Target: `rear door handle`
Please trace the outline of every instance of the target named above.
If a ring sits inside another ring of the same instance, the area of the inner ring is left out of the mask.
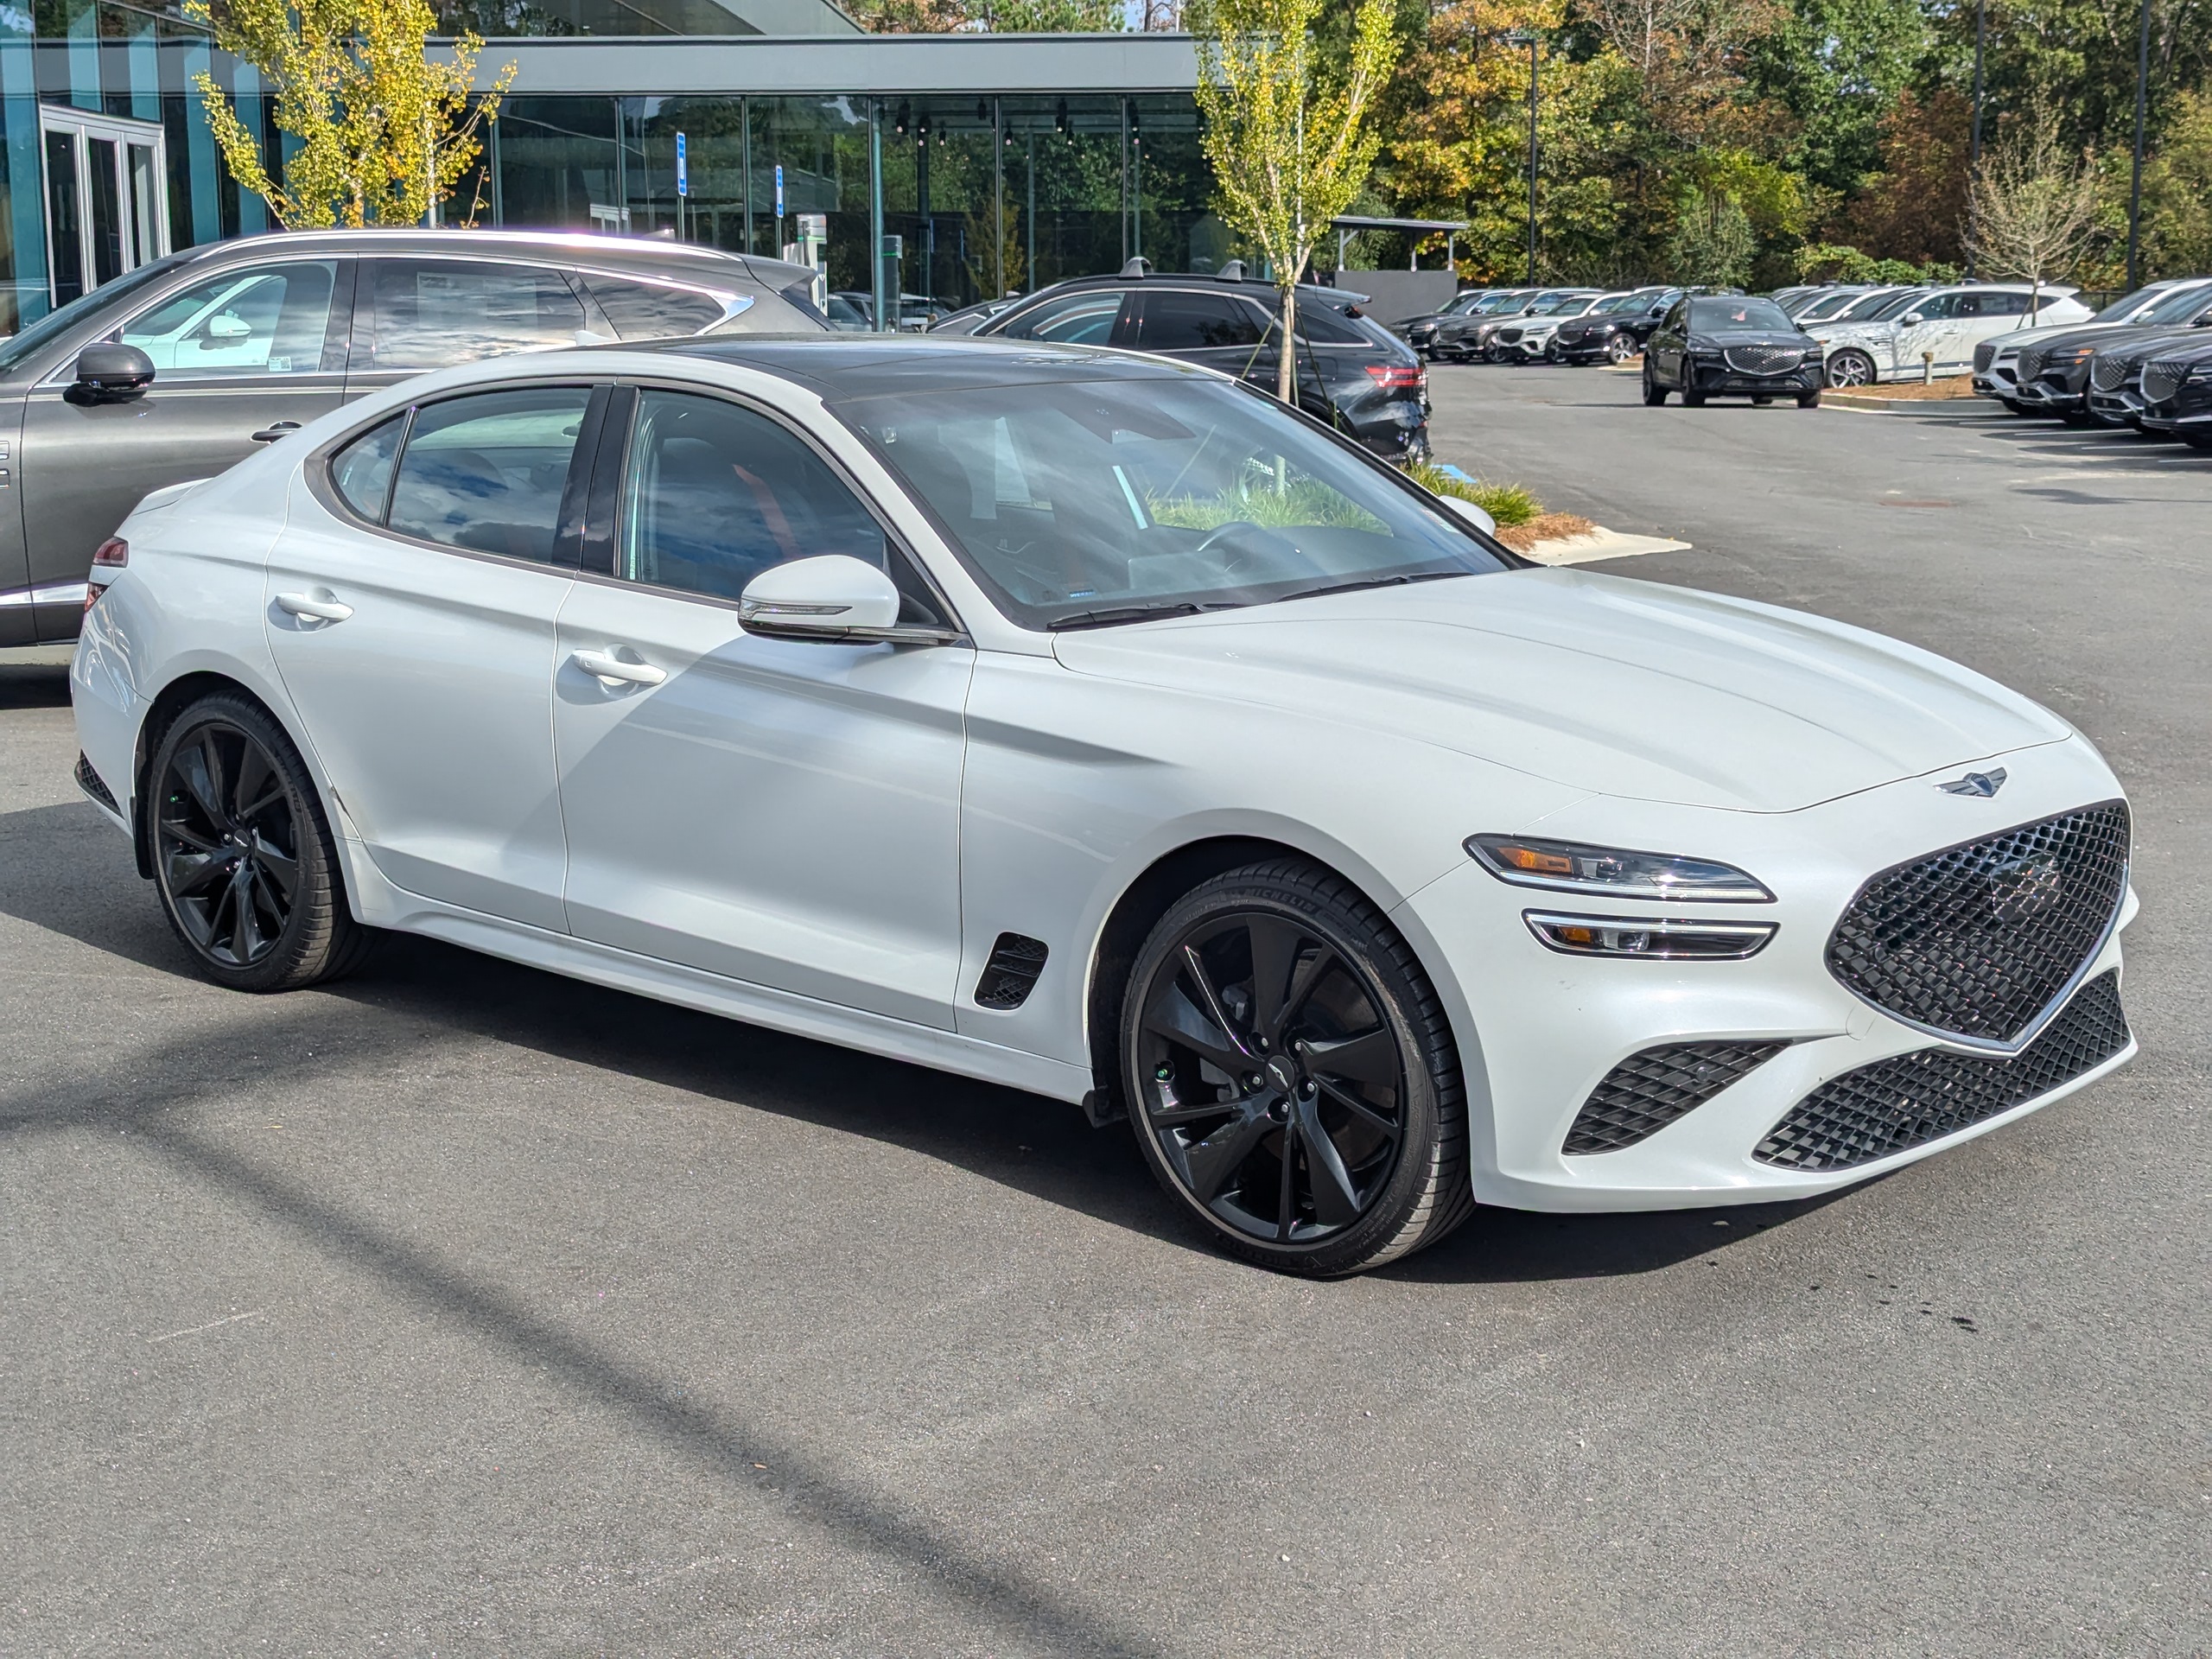
[[[572,654],[571,661],[577,666],[610,687],[626,683],[647,686],[658,685],[667,679],[666,671],[650,664],[624,660],[609,653],[587,650],[578,650]]]
[[[257,443],[273,442],[289,432],[300,429],[301,423],[294,421],[280,421],[251,435],[251,441]]]
[[[275,601],[279,608],[296,617],[332,623],[342,621],[353,614],[353,607],[328,596],[296,593],[276,594]]]

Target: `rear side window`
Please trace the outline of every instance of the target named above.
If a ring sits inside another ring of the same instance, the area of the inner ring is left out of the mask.
[[[1061,343],[1105,346],[1112,343],[1115,325],[1122,307],[1122,296],[1117,291],[1107,290],[1073,295],[1044,302],[1027,311],[997,332],[1008,338]]]
[[[462,549],[543,563],[551,563],[561,505],[574,451],[591,393],[586,387],[525,388],[470,395],[418,409],[393,481],[388,525],[394,531]]]
[[[1138,349],[1157,352],[1258,346],[1262,333],[1262,319],[1255,308],[1235,295],[1147,290],[1141,297],[1141,309],[1137,343]]]
[[[573,346],[586,322],[582,305],[562,273],[522,266],[445,260],[371,259],[363,261],[369,294],[370,338],[367,362],[355,366],[370,370],[427,370],[517,352]]]
[[[1298,307],[1295,332],[1315,343],[1329,345],[1366,345],[1373,343],[1358,331],[1354,323],[1323,303],[1309,302]]]
[[[620,339],[624,340],[687,336],[698,334],[722,318],[724,305],[719,298],[698,290],[588,273],[582,278]]]
[[[379,523],[383,521],[394,465],[407,417],[404,410],[350,443],[332,459],[331,481],[348,505],[363,518]]]

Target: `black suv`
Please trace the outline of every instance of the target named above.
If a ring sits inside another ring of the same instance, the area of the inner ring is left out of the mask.
[[[976,336],[1104,346],[1160,354],[1206,365],[1271,391],[1278,385],[1280,334],[1275,286],[1243,278],[1234,264],[1222,276],[1154,274],[1135,261],[1120,275],[1076,279],[1052,285],[976,327]],[[1427,376],[1418,354],[1358,308],[1363,296],[1303,284],[1298,290],[1294,356],[1299,406],[1385,460],[1408,464],[1428,454]]]
[[[1618,365],[1637,355],[1675,302],[1683,297],[1683,289],[1669,287],[1650,287],[1608,296],[1583,317],[1562,323],[1553,337],[1559,359],[1573,365],[1604,359]]]

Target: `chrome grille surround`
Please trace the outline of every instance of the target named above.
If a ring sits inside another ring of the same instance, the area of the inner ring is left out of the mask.
[[[1728,368],[1740,374],[1764,376],[1789,372],[1802,366],[1805,359],[1804,349],[1793,346],[1746,346],[1726,348],[1722,357]]]
[[[2094,389],[2107,391],[2117,390],[2126,382],[2132,365],[2126,359],[2101,354],[2092,359],[2091,385]]]
[[[1893,867],[1867,880],[1838,921],[1825,954],[1831,974],[1861,999],[1910,1027],[1984,1052],[2013,1053],[2033,1039],[2074,990],[2112,933],[2127,889],[2130,818],[2125,802],[2113,800],[2024,824]]]
[[[2021,349],[2018,359],[2018,376],[2024,383],[2039,377],[2043,372],[2047,358],[2047,350],[2040,348],[2029,347]]]
[[[2124,1052],[2132,1039],[2118,993],[2118,971],[2113,969],[2088,983],[2024,1051],[2012,1058],[1980,1057],[1935,1047],[1919,1050],[1841,1073],[1805,1096],[1760,1140],[1751,1154],[1756,1161],[1815,1173],[1869,1164],[1957,1133],[2050,1093]]]
[[[1973,362],[1973,369],[1975,373],[1986,373],[1994,360],[1997,347],[1994,340],[1985,340],[1976,345]]]
[[[2183,359],[2164,359],[2147,364],[2142,371],[2141,391],[2145,404],[2161,404],[2172,397],[2186,376],[2190,365]]]

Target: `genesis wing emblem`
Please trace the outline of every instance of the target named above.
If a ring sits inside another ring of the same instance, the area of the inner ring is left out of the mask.
[[[1988,772],[1969,772],[1961,778],[1940,783],[1936,786],[1943,791],[1955,795],[1987,798],[1994,796],[2007,779],[2007,772],[2001,767]]]

